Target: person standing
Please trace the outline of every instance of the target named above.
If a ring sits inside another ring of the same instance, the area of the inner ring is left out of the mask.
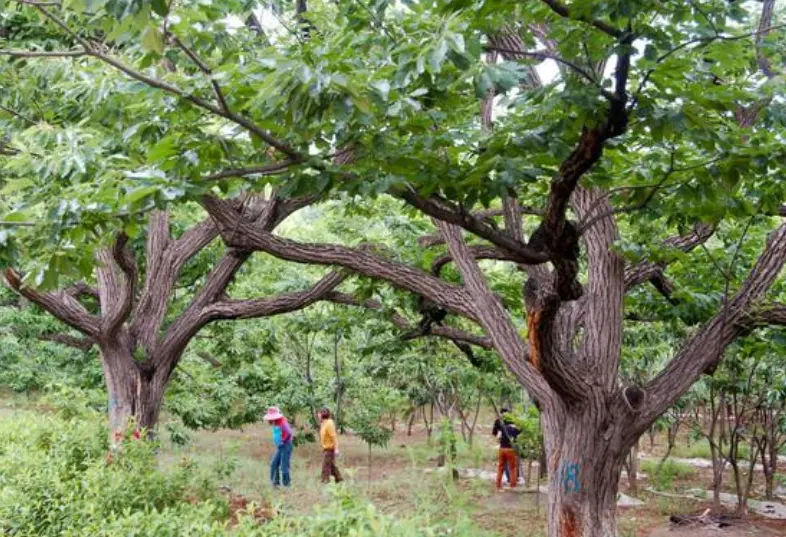
[[[336,483],[340,483],[343,479],[336,465],[336,457],[338,454],[338,445],[336,428],[330,412],[327,408],[322,408],[319,412],[319,416],[321,421],[320,434],[320,440],[323,451],[322,483],[329,483],[332,475]]]
[[[278,488],[282,483],[284,487],[289,487],[291,483],[290,474],[290,464],[293,447],[293,439],[292,430],[287,420],[280,411],[278,407],[270,407],[264,417],[265,421],[272,425],[273,429],[273,439],[276,447],[276,451],[271,461],[270,476],[271,482],[274,488]]]
[[[506,415],[510,410],[503,408],[500,417],[494,423],[492,433],[495,438],[498,434],[500,446],[498,456],[498,462],[496,482],[496,486],[498,491],[502,490],[502,482],[503,474],[509,473],[509,484],[511,488],[516,488],[518,480],[518,460],[517,452],[514,446],[516,437],[519,435],[519,429],[512,423]]]

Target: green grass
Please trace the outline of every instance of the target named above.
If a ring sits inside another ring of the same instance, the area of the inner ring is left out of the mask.
[[[671,456],[678,458],[691,458],[712,459],[711,451],[709,443],[707,440],[700,440],[688,446],[685,444],[679,444],[675,446],[671,454]],[[741,444],[739,447],[739,458],[744,460],[748,459],[750,452],[748,444]],[[724,452],[728,449],[726,446]]]
[[[658,461],[647,460],[642,462],[642,470],[650,475],[650,481],[657,490],[672,490],[674,486],[674,482],[690,479],[698,475],[698,470],[688,465],[671,460],[665,461],[658,469]]]
[[[690,446],[683,444],[677,444],[674,448],[671,455],[678,458],[694,458],[711,459],[711,450],[708,441],[704,440],[694,441]]]

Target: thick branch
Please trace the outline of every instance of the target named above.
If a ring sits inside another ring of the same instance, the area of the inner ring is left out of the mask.
[[[772,303],[761,306],[747,316],[746,323],[752,326],[770,325],[781,326],[786,326],[786,304],[780,303]]]
[[[622,343],[622,331],[624,288],[624,261],[612,246],[619,237],[617,222],[613,217],[600,221],[583,235],[587,261],[587,280],[586,288],[587,298],[584,304],[584,332],[580,355],[583,362],[589,366],[591,373],[605,389],[608,394],[617,388],[619,359]],[[586,189],[579,187],[574,194],[572,201],[573,208],[580,218],[584,218],[588,212],[597,206],[605,211],[610,208],[608,193],[599,189]]]
[[[695,225],[693,230],[688,234],[681,236],[676,236],[665,240],[663,245],[688,253],[708,240],[713,234],[715,230],[714,226],[708,224],[700,223]],[[625,288],[627,292],[636,286],[653,279],[662,277],[665,265],[662,263],[658,263],[647,261],[643,261],[631,266],[627,267],[625,271]]]
[[[276,236],[268,231],[259,229],[242,220],[235,212],[226,210],[227,203],[212,197],[207,197],[202,201],[206,209],[216,221],[225,240],[232,240],[229,245],[244,249],[263,251],[282,259],[299,263],[340,266],[367,276],[385,280],[397,287],[428,298],[441,306],[470,318],[474,318],[474,314],[468,304],[468,296],[460,287],[446,283],[435,277],[404,264],[387,260],[364,249],[351,248],[339,245],[302,243]]]
[[[86,352],[92,348],[95,344],[95,340],[90,337],[78,337],[67,334],[40,334],[38,339],[57,343]]]
[[[130,315],[134,305],[137,281],[137,267],[133,253],[127,245],[128,236],[121,232],[111,250],[111,259],[120,269],[122,273],[122,283],[118,286],[113,286],[106,290],[108,303],[103,312],[102,329],[105,335],[114,335]],[[114,272],[114,268],[111,264],[103,270]],[[108,256],[103,256],[102,260],[106,263],[110,263]]]
[[[507,216],[507,211],[506,206],[502,208],[481,210],[473,213],[477,218],[486,219],[503,216]],[[516,204],[515,211],[519,217],[523,215],[543,216],[546,212],[544,210],[533,206]]]
[[[177,246],[177,242],[173,243],[170,236],[169,213],[165,211],[154,211],[150,215],[146,245],[146,270],[144,286],[134,311],[131,332],[137,344],[147,349],[148,353],[152,355],[157,338],[158,331],[165,315],[171,292],[179,272],[173,261],[177,259],[176,251],[173,246]],[[184,234],[185,236],[194,229],[200,229],[199,224]],[[205,245],[201,243],[200,248]]]
[[[444,222],[436,222],[460,271],[466,288],[471,298],[471,304],[479,322],[494,344],[495,349],[499,352],[508,368],[535,399],[542,405],[547,407],[555,404],[554,394],[541,373],[528,360],[527,348],[519,335],[508,314],[498,299],[491,291],[464,240],[458,227]]]
[[[771,62],[764,52],[763,42],[771,30],[771,26],[774,10],[775,0],[764,0],[756,40],[756,47],[757,63],[760,70],[767,78],[774,78],[777,74],[772,68]]]
[[[205,283],[182,314],[173,323],[160,345],[159,359],[164,368],[173,369],[190,340],[204,325],[212,320],[207,310],[214,304],[220,301],[237,272],[251,255],[251,249],[236,249],[230,247],[208,275]],[[280,199],[276,193],[271,199],[266,201],[259,197],[245,198],[242,203],[232,202],[222,202],[221,210],[225,211],[227,216],[241,220],[254,229],[270,232],[290,214],[312,203],[318,199],[317,195],[288,199]],[[176,246],[176,268],[179,272],[183,262],[196,253],[201,244],[205,244],[218,234],[218,228],[212,220],[216,219],[212,215],[209,220],[199,225],[184,244],[185,233]],[[236,236],[240,230],[235,227],[226,231],[230,237]]]
[[[76,298],[78,298],[86,296],[98,299],[99,295],[98,290],[94,288],[83,282],[78,282],[63,290],[69,296]]]
[[[452,327],[444,326],[432,326],[428,334],[422,334],[425,336],[433,336],[461,342],[467,343],[491,350],[493,346],[490,339],[486,337],[469,333]],[[369,299],[361,302],[351,295],[344,293],[334,291],[329,293],[325,296],[325,300],[345,305],[365,308],[379,312],[383,310],[382,304],[378,300]],[[392,323],[400,329],[408,333],[412,333],[417,332],[417,328],[412,325],[405,317],[394,311],[389,316]]]
[[[713,369],[722,357],[727,346],[748,329],[750,315],[752,310],[755,316],[756,306],[778,277],[786,261],[786,224],[783,224],[769,236],[765,249],[750,272],[748,277],[736,295],[722,307],[721,311],[698,331],[680,350],[675,357],[647,386],[648,406],[637,420],[631,434],[643,432],[655,418],[664,412],[682,396],[703,372]],[[780,308],[773,308],[769,314],[772,320],[780,319]]]
[[[219,301],[207,307],[205,314],[211,319],[244,319],[266,317],[302,309],[320,300],[326,299],[326,295],[346,279],[346,275],[339,272],[332,272],[308,290],[282,294],[278,296],[249,300],[227,300]]]
[[[202,359],[215,368],[219,368],[222,367],[222,364],[212,356],[205,352],[196,352],[197,356]]]
[[[493,246],[474,245],[467,248],[475,260],[488,259],[506,261],[516,261],[515,257],[509,253]],[[438,276],[444,266],[453,261],[452,254],[446,254],[433,261],[431,271],[433,275]]]
[[[98,336],[100,331],[100,320],[93,316],[74,298],[63,291],[55,292],[41,292],[22,284],[21,276],[11,268],[7,268],[4,272],[5,279],[9,287],[17,293],[43,308],[62,322],[86,335],[94,338]]]
[[[435,197],[427,198],[422,197],[414,189],[407,189],[399,194],[402,199],[422,212],[438,220],[459,226],[492,243],[510,252],[516,262],[524,264],[540,264],[549,260],[548,253],[517,240],[506,233],[496,229],[483,220],[471,214],[452,206],[449,202]]]
[[[485,221],[494,228],[492,218],[503,216],[507,217],[507,213],[510,209],[507,207],[481,210],[471,213],[476,218]],[[431,247],[444,244],[444,240],[439,232],[420,237],[418,240],[419,245],[423,247]],[[544,216],[545,212],[541,209],[533,206],[517,204],[516,202],[514,210],[518,212],[519,216],[524,215]],[[511,233],[506,223],[506,232],[509,232],[515,239],[523,241],[523,236]],[[786,216],[786,208],[784,208],[784,216]]]

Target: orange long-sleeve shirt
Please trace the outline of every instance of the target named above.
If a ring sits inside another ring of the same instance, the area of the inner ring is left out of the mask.
[[[320,439],[323,450],[335,450],[337,446],[337,435],[335,425],[333,419],[326,419],[322,421],[320,429]]]

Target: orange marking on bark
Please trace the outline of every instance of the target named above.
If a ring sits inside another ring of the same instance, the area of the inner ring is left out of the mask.
[[[527,315],[528,334],[528,338],[530,346],[530,362],[539,372],[541,369],[540,348],[538,334],[538,328],[541,316],[541,311],[537,311]]]
[[[560,516],[559,527],[559,537],[581,537],[581,532],[574,512],[569,506],[563,506]]]

